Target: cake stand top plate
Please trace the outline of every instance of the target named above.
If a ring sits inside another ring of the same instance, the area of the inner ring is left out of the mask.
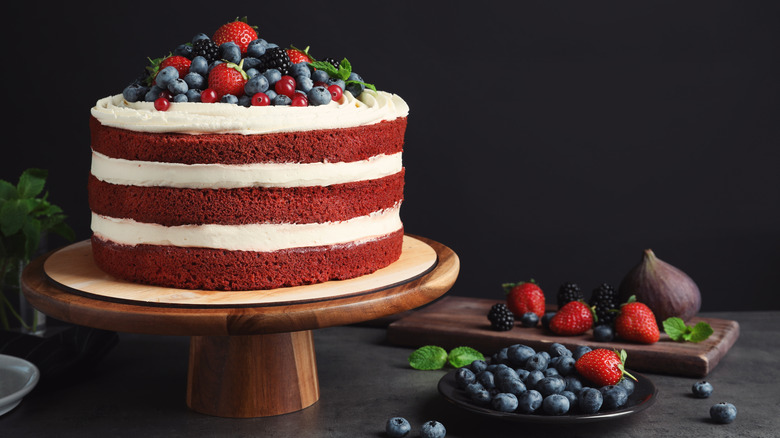
[[[37,308],[51,317],[81,325],[124,332],[176,335],[246,335],[295,331],[355,323],[403,312],[430,302],[444,294],[454,283],[459,270],[458,256],[444,245],[422,237],[405,235],[402,257],[391,265],[366,276],[311,285],[262,291],[196,291],[143,285],[125,282],[106,275],[95,266],[88,241],[79,242],[43,256],[30,263],[22,275],[22,288],[29,301]]]

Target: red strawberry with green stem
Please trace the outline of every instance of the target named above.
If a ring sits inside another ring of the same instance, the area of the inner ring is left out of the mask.
[[[251,41],[258,39],[258,36],[254,26],[247,25],[247,16],[232,22],[227,23],[219,27],[212,37],[212,39],[218,46],[227,42],[235,42],[239,47],[242,54],[245,54],[248,46]]]
[[[592,383],[595,387],[599,387],[616,384],[622,379],[624,375],[636,381],[634,376],[625,371],[625,363],[627,356],[625,350],[619,351],[600,348],[589,351],[581,356],[575,363],[575,367],[579,374]]]
[[[555,315],[549,320],[549,329],[553,332],[559,335],[577,335],[582,334],[592,328],[595,318],[594,310],[581,300],[568,302],[557,311]]]
[[[636,301],[635,296],[630,296],[628,302],[620,306],[620,312],[615,320],[615,331],[619,337],[626,340],[640,343],[649,344],[657,342],[660,338],[660,333],[654,313],[646,304]]]
[[[544,317],[545,309],[545,297],[543,292],[539,285],[532,279],[528,282],[506,283],[502,285],[506,295],[507,306],[518,319],[524,314],[530,312],[534,313],[540,318]]]
[[[178,55],[169,55],[166,57],[153,59],[149,58],[150,64],[147,68],[149,75],[149,85],[153,85],[159,71],[170,66],[174,67],[178,72],[180,78],[184,78],[189,72],[191,62],[188,58]]]
[[[309,48],[308,46],[302,50],[292,46],[285,50],[292,64],[296,64],[304,62],[307,63],[314,61],[314,60],[308,52]]]
[[[243,59],[238,65],[230,62],[226,62],[219,64],[212,69],[208,77],[208,88],[215,91],[218,99],[227,94],[230,94],[240,98],[244,93],[244,87],[248,79],[247,75],[243,69]]]

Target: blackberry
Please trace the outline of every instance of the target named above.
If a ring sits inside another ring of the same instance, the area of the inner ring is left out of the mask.
[[[267,49],[264,55],[260,57],[260,67],[259,69],[261,72],[269,69],[278,69],[282,75],[289,75],[292,64],[286,51],[279,47],[273,47]]]
[[[201,56],[205,58],[209,64],[216,60],[220,58],[220,53],[218,45],[212,40],[207,38],[197,40],[193,44],[192,57]]]
[[[507,331],[514,327],[514,316],[505,303],[499,303],[492,306],[487,316],[487,317],[491,324],[491,329],[498,331]]]
[[[595,307],[595,313],[597,318],[596,325],[612,324],[618,313],[617,311],[619,306],[618,299],[618,293],[612,286],[606,283],[603,283],[593,291],[589,303],[590,306]]]
[[[583,293],[580,288],[576,283],[568,282],[561,285],[557,293],[557,304],[559,309],[569,302],[576,301],[584,299]]]
[[[325,58],[321,61],[327,62],[331,64],[338,69],[338,68],[340,64],[340,60],[339,62],[336,58],[330,57],[326,57],[328,58]]]

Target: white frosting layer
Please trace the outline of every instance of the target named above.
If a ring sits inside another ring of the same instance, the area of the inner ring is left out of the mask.
[[[394,232],[402,228],[399,212],[400,206],[344,221],[315,224],[301,224],[189,225],[167,227],[161,225],[137,222],[129,219],[119,219],[93,214],[91,226],[95,235],[104,239],[127,245],[149,244],[251,251],[274,251],[283,249],[364,242]]]
[[[402,170],[402,153],[374,156],[367,160],[345,163],[260,163],[241,165],[213,164],[190,164],[137,161],[111,158],[93,150],[91,172],[96,178],[112,184],[151,187],[160,186],[180,188],[202,188],[225,189],[248,187],[285,187],[324,186],[380,178],[394,174]]]
[[[365,90],[357,99],[345,90],[341,101],[319,106],[299,107],[256,106],[246,107],[233,104],[217,103],[172,103],[168,111],[156,111],[152,102],[127,102],[121,94],[100,99],[90,112],[103,125],[135,131],[183,133],[195,134],[210,133],[260,134],[362,126],[407,116],[410,108],[400,96],[382,91]]]

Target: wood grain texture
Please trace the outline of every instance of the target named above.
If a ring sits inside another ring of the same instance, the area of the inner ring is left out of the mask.
[[[157,303],[131,303],[106,301],[91,295],[83,295],[48,280],[43,266],[50,253],[32,261],[22,274],[22,289],[28,299],[35,307],[53,318],[86,326],[122,332],[192,336],[247,335],[290,332],[362,322],[395,314],[424,305],[440,297],[455,283],[459,270],[459,259],[451,249],[437,242],[417,236],[411,236],[431,247],[436,252],[436,263],[432,270],[418,277],[349,295],[316,301],[296,301],[248,306],[208,306],[196,307],[168,306]]]
[[[313,340],[311,331],[245,336],[195,336],[191,337],[187,394],[187,405],[192,409],[201,413],[220,417],[245,418],[271,416],[297,411],[312,405],[319,399],[319,389]]]
[[[388,341],[394,344],[416,348],[427,344],[438,345],[448,349],[463,345],[475,348],[486,354],[491,354],[505,347],[519,343],[545,350],[554,342],[559,342],[571,348],[577,345],[602,346],[610,348],[625,349],[628,354],[627,368],[642,372],[658,373],[694,377],[705,377],[717,364],[739,337],[739,324],[735,321],[711,318],[693,318],[687,323],[692,324],[704,320],[712,326],[715,333],[702,343],[674,342],[663,333],[659,342],[649,345],[624,342],[596,343],[590,332],[579,336],[558,336],[541,328],[525,328],[518,326],[509,331],[501,332],[491,330],[486,316],[491,306],[499,301],[492,300],[450,296],[444,298],[389,325],[388,330]]]

